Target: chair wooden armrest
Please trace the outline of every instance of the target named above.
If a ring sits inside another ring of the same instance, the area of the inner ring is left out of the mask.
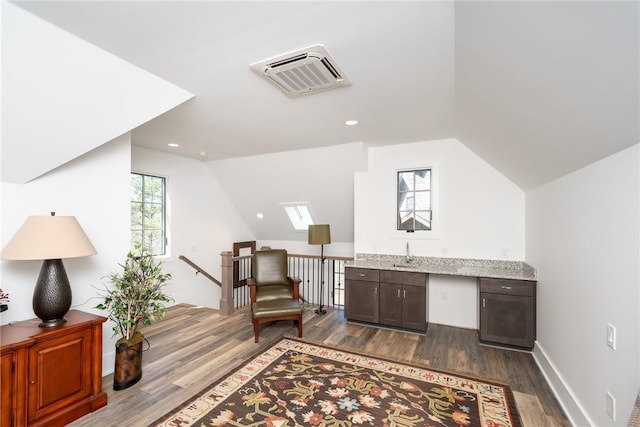
[[[293,297],[294,300],[299,300],[299,285],[301,281],[300,277],[296,277],[290,278],[292,277],[287,277],[290,286],[292,287]]]
[[[247,284],[249,288],[250,294],[250,302],[255,302],[256,300],[256,291],[257,287],[255,278],[252,277],[247,279]]]

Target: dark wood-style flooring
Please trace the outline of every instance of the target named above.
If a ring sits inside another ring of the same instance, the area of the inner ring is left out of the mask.
[[[107,406],[74,422],[70,426],[145,426],[171,410],[240,364],[284,335],[296,337],[297,331],[292,322],[277,322],[263,326],[259,344],[254,344],[250,315],[247,309],[240,310],[231,316],[221,316],[217,310],[180,304],[170,308],[165,319],[143,329],[152,347],[143,356],[143,376],[139,383],[125,390],[112,391],[112,374],[103,379],[103,389],[109,394]],[[312,310],[316,307],[306,306],[305,310],[303,340],[450,371],[509,384],[512,388],[523,423],[525,427],[551,426],[571,426],[530,354],[479,345],[476,331],[434,324],[430,324],[426,335],[421,335],[345,322],[342,310],[330,310],[325,316],[318,316]]]

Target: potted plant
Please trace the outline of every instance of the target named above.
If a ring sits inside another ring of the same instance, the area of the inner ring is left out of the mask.
[[[165,303],[173,300],[163,292],[163,287],[172,275],[163,273],[161,262],[155,260],[148,250],[140,245],[136,245],[127,255],[124,265],[120,264],[122,271],[118,273],[113,273],[108,276],[111,286],[104,289],[103,302],[94,307],[108,312],[108,317],[113,323],[114,336],[121,336],[116,343],[116,354],[113,386],[114,390],[121,390],[130,387],[139,381],[142,375],[142,344],[145,337],[137,330],[140,325],[149,325],[155,320],[163,317],[166,311]]]

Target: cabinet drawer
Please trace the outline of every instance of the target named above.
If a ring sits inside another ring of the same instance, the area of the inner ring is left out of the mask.
[[[536,282],[531,281],[485,278],[479,278],[479,287],[481,293],[488,293],[509,295],[530,296],[535,296],[535,288]]]
[[[410,272],[401,271],[381,270],[380,273],[380,282],[388,283],[401,284],[416,286],[426,286],[426,273]]]
[[[345,279],[364,281],[377,282],[379,281],[379,270],[371,269],[360,268],[347,267],[345,270]]]

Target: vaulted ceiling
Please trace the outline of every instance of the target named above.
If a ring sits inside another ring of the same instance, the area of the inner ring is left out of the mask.
[[[388,144],[456,137],[526,191],[639,142],[639,7],[637,2],[451,2],[307,2],[27,1],[14,4],[194,94],[194,98],[133,130],[132,143],[203,160],[211,160],[349,143]],[[293,99],[286,96],[250,70],[250,63],[317,43],[324,44],[351,80],[352,86]],[[345,127],[346,119],[359,119],[359,126]],[[180,143],[180,148],[169,148],[168,143]]]

